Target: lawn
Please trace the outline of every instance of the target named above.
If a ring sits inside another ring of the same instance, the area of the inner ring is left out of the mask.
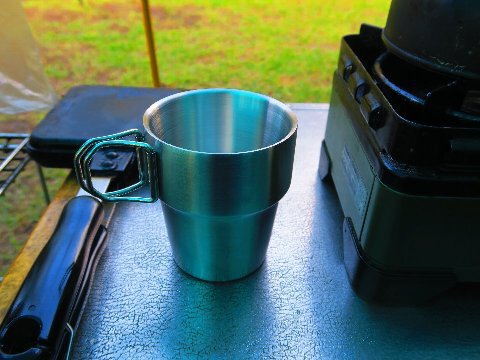
[[[151,4],[161,81],[163,86],[183,88],[227,87],[246,89],[267,94],[285,102],[328,102],[331,77],[336,65],[341,35],[357,32],[362,22],[383,26],[388,12],[389,0],[261,1],[177,0],[173,2],[150,0]],[[38,42],[46,72],[58,94],[63,94],[72,86],[80,84],[98,84],[147,86],[151,84],[148,59],[146,54],[140,4],[140,0],[24,0],[23,4],[33,32]],[[4,273],[9,263],[21,247],[44,207],[33,164],[32,163],[6,196],[0,199],[0,277]],[[29,131],[43,115],[27,114],[14,117],[0,116],[0,131]],[[62,170],[47,170],[47,178],[51,192],[55,192],[66,172]]]

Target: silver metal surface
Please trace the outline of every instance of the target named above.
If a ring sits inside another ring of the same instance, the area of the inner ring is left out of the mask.
[[[16,148],[8,154],[8,156],[4,159],[0,165],[0,172],[5,170],[12,160],[16,157],[18,153],[20,153],[29,140],[29,137],[25,137],[27,138],[23,138]]]
[[[158,193],[161,201],[175,260],[180,267],[193,276],[209,281],[226,281],[243,277],[258,268],[264,260],[278,202],[286,193],[290,185],[295,147],[297,120],[293,112],[284,104],[265,96],[245,91],[226,89],[209,89],[179,93],[161,100],[151,106],[145,113],[144,125],[148,133],[147,140],[158,153]]]
[[[296,113],[300,112],[304,113],[307,111],[313,111],[317,113],[318,115],[319,111],[328,111],[329,109],[329,104],[327,103],[288,103],[287,105]]]
[[[109,244],[98,266],[94,283],[72,350],[72,359],[80,360],[147,359],[362,359],[374,360],[395,359],[476,359],[480,357],[480,289],[469,289],[452,293],[419,307],[398,307],[369,305],[355,296],[349,285],[342,258],[342,226],[343,214],[333,186],[322,182],[317,175],[320,147],[326,123],[326,111],[298,111],[299,125],[294,168],[290,190],[279,204],[265,263],[257,272],[241,280],[219,284],[200,281],[185,274],[174,263],[160,204],[120,203],[109,228]]]
[[[195,214],[218,216],[228,216],[248,214],[264,210],[277,202],[286,192],[290,184],[296,136],[297,120],[293,112],[285,105],[275,100],[262,95],[240,90],[208,89],[185,92],[167,97],[152,105],[146,112],[144,118],[144,126],[148,133],[147,140],[159,152],[159,196],[161,200],[177,210]]]
[[[103,193],[107,191],[107,189],[111,182],[112,178],[110,177],[102,177],[96,176],[98,177],[92,177],[92,182],[97,190]],[[92,196],[88,193],[84,189],[80,188],[76,196]]]

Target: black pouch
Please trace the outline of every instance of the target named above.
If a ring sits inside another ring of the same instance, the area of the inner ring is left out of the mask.
[[[61,216],[65,218],[60,220],[64,225],[57,228],[49,241],[36,260],[3,321],[0,332],[0,359],[62,359],[67,355],[71,339],[78,324],[98,260],[103,251],[107,232],[101,223],[103,219],[103,209],[99,201],[91,201],[92,197],[77,197],[69,202]],[[77,229],[75,222],[90,224],[87,228]]]

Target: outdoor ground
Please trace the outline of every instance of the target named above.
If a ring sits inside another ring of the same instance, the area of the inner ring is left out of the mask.
[[[245,89],[267,94],[285,102],[328,102],[331,77],[336,65],[341,35],[358,32],[360,24],[364,22],[381,26],[385,24],[390,1],[384,0],[262,1],[253,0],[235,1],[205,0],[199,1],[178,0],[167,1],[150,0],[154,27],[161,81],[164,86],[182,88],[228,87]],[[70,87],[80,84],[100,84],[142,86],[151,86],[150,74],[142,23],[140,0],[23,0],[23,4],[33,32],[38,42],[46,72],[58,94],[64,94]],[[34,165],[30,164],[5,196],[0,199],[0,278],[21,247],[45,207]],[[0,132],[29,132],[41,118],[43,114],[28,114],[12,117],[0,115]],[[46,169],[47,180],[52,194],[57,190],[67,172],[63,170]]]

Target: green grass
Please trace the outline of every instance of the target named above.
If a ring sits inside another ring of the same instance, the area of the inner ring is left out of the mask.
[[[336,66],[340,39],[345,34],[357,32],[360,24],[364,22],[380,26],[384,26],[390,2],[385,0],[272,1],[252,0],[237,1],[201,0],[196,1],[180,0],[173,2],[150,0],[151,4],[161,81],[164,86],[184,88],[228,87],[245,89],[267,94],[285,102],[328,102],[331,77]],[[139,0],[83,0],[83,7],[77,0],[24,0],[23,4],[34,34],[39,44],[46,72],[57,92],[61,95],[74,85],[93,83],[136,86],[150,86],[151,82]],[[32,163],[27,171],[7,195],[0,201],[0,277],[7,265],[26,239],[44,207],[34,168]],[[58,188],[65,171],[49,170],[47,176],[52,193]],[[39,118],[38,114],[15,117],[18,127],[31,129]],[[5,124],[5,117],[0,117],[0,127]]]
[[[265,93],[287,102],[311,102],[328,101],[331,76],[336,64],[341,35],[358,31],[359,25],[366,22],[384,26],[389,1],[351,1],[346,0],[326,1],[247,1],[177,0],[172,2],[151,1],[161,81],[167,86],[185,88],[212,87],[236,87]],[[85,1],[83,7],[73,0],[65,1],[51,0],[43,2],[29,0],[24,2],[34,33],[40,43],[48,74],[59,92],[64,92],[72,85],[80,83],[105,83],[115,85],[149,86],[151,82],[145,44],[139,0],[95,0]]]

